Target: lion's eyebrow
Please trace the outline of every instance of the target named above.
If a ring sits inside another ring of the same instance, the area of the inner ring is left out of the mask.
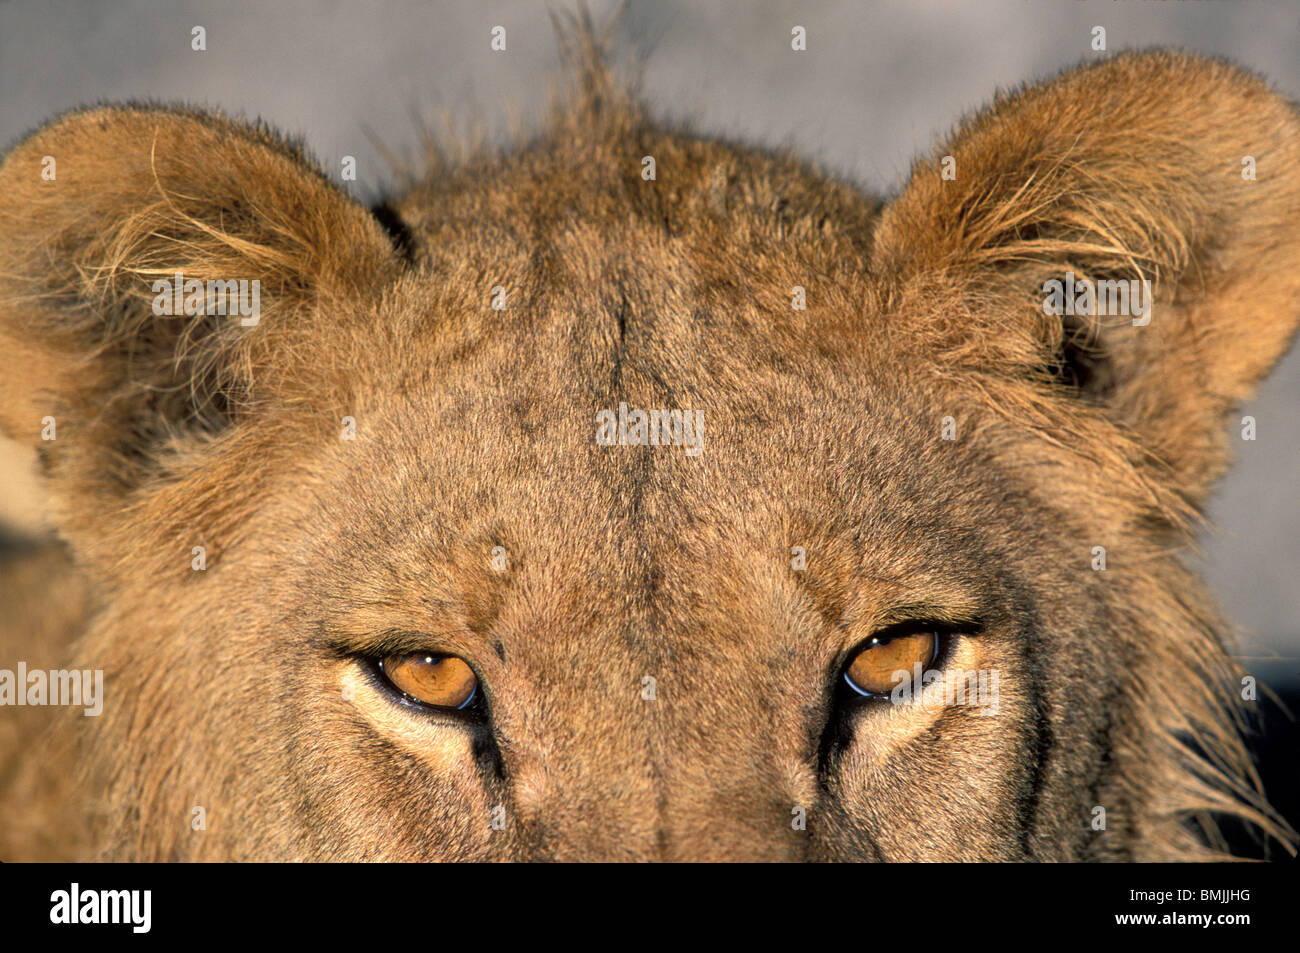
[[[347,626],[335,627],[322,623],[316,628],[313,641],[321,651],[340,656],[379,656],[426,651],[462,654],[467,650],[467,640],[461,632],[455,631],[450,627],[434,631],[402,627],[363,629]]]
[[[919,599],[891,603],[874,616],[874,620],[879,627],[916,622],[925,622],[957,627],[981,625],[987,615],[985,608],[977,601],[968,597],[956,599]]]

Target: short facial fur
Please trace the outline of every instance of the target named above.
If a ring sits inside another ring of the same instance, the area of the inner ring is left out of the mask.
[[[294,148],[264,129],[183,108],[102,107],[59,118],[15,147],[0,166],[0,427],[40,451],[65,545],[6,568],[0,588],[13,603],[0,668],[43,655],[108,675],[102,718],[37,711],[0,759],[0,808],[22,822],[0,833],[4,859],[1159,860],[1209,856],[1196,821],[1232,813],[1285,840],[1289,834],[1264,803],[1242,745],[1240,683],[1210,597],[1180,560],[1210,489],[1227,464],[1231,414],[1285,350],[1300,319],[1300,116],[1261,80],[1224,63],[1168,52],[1123,55],[997,99],[919,162],[899,195],[881,202],[795,160],[668,128],[650,119],[588,48],[571,96],[536,141],[435,168],[378,216],[350,199]],[[834,686],[846,655],[874,632],[918,618],[950,630],[945,668],[999,672],[998,713],[957,705],[840,704]],[[455,653],[474,665],[489,703],[483,721],[431,714],[395,704],[357,657],[396,646]],[[1151,324],[1045,315],[1043,283],[1065,275],[1149,280],[1155,294]],[[156,317],[151,282],[173,275],[261,280],[261,319]],[[620,406],[703,410],[703,449],[598,444],[597,413]],[[39,175],[45,155],[58,158],[57,181]]]

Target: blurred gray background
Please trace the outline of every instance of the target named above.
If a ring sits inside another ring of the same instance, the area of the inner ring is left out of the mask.
[[[1300,9],[1293,1],[1019,0],[864,2],[860,0],[641,2],[633,0],[614,35],[617,50],[650,50],[642,95],[659,114],[757,144],[785,145],[871,190],[888,194],[900,186],[912,157],[995,91],[1096,56],[1089,48],[1091,26],[1106,27],[1109,51],[1162,44],[1225,56],[1264,74],[1293,99],[1300,93]],[[58,112],[101,100],[149,99],[190,102],[266,120],[302,138],[335,175],[342,155],[358,157],[357,197],[374,198],[390,176],[366,129],[397,153],[415,155],[416,115],[434,118],[442,110],[482,120],[493,137],[504,134],[512,115],[526,128],[534,126],[558,61],[550,13],[574,8],[567,2],[218,2],[214,0],[0,1],[0,147],[4,148]],[[1297,348],[1244,411],[1258,418],[1257,442],[1233,441],[1239,460],[1213,504],[1214,529],[1205,539],[1207,574],[1233,619],[1249,632],[1239,654],[1258,660],[1246,665],[1279,681],[1300,677],[1297,468],[1300,439],[1300,353]],[[0,445],[0,522],[36,529],[45,519],[29,457]],[[507,27],[508,52],[491,53],[488,32],[497,24]],[[807,28],[808,52],[792,53],[789,32],[795,23]],[[191,27],[207,29],[207,51],[190,50]],[[593,19],[603,22],[616,4],[592,0]]]

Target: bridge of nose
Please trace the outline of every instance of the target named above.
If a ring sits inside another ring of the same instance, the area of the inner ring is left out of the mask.
[[[807,812],[816,794],[809,765],[812,754],[804,725],[806,668],[784,640],[770,600],[753,588],[774,584],[761,568],[745,572],[684,542],[666,559],[636,549],[625,536],[607,552],[594,553],[581,571],[585,599],[592,607],[582,621],[558,626],[540,642],[546,657],[523,660],[529,670],[554,673],[533,687],[529,714],[511,740],[513,786],[521,816],[534,833],[537,849],[552,857],[594,851],[610,857],[653,859],[786,858],[804,849],[793,824],[796,808]]]

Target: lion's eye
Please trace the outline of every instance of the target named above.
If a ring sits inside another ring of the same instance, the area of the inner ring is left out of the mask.
[[[850,660],[844,672],[844,678],[848,685],[862,696],[888,696],[897,685],[913,680],[917,664],[923,673],[937,658],[940,639],[935,631],[913,631],[898,634],[874,637],[862,646]]]
[[[465,661],[455,656],[413,653],[400,655],[389,655],[380,660],[379,668],[392,686],[412,701],[433,707],[457,710],[464,709],[473,702],[477,693],[478,681],[474,672]]]

